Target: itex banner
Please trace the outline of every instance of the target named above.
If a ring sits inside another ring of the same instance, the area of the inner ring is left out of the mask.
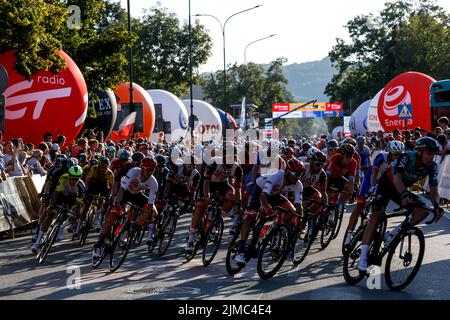
[[[275,118],[302,118],[325,117],[343,117],[343,103],[339,102],[320,102],[302,107],[303,103],[288,103],[272,104],[272,117]]]

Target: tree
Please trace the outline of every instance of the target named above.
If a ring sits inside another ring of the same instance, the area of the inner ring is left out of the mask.
[[[127,79],[127,67],[126,51],[136,39],[135,35],[129,34],[123,23],[123,14],[118,3],[109,3],[105,0],[71,0],[69,5],[75,5],[80,8],[81,18],[81,28],[69,28],[67,22],[69,18],[68,1],[62,0],[0,0],[0,22],[0,53],[10,50],[16,50],[17,61],[16,66],[18,72],[28,78],[39,70],[50,70],[55,73],[64,68],[64,61],[57,55],[56,51],[62,49],[75,61],[83,74],[89,90],[96,88],[113,88]]]
[[[347,27],[352,43],[346,43],[340,38],[329,54],[333,64],[338,70],[338,74],[334,75],[331,81],[327,86],[325,92],[335,101],[343,101],[345,110],[348,111],[350,105],[356,106],[366,100],[371,98],[392,79],[399,74],[412,70],[425,73],[438,79],[447,78],[450,74],[449,44],[450,34],[450,20],[447,13],[440,7],[435,5],[433,0],[409,1],[403,0],[392,3],[386,3],[379,16],[375,17],[371,14],[358,16],[347,23]]]
[[[182,26],[175,14],[170,12],[165,8],[153,7],[146,12],[139,22],[135,22],[134,29],[139,37],[139,41],[134,48],[134,60],[136,79],[137,82],[146,88],[155,88],[167,90],[179,96],[187,94],[189,86],[189,26],[185,22]],[[199,66],[205,63],[211,54],[212,42],[203,25],[196,24],[192,26],[192,60],[193,68],[195,73]],[[194,82],[197,81],[197,75],[194,73]]]
[[[227,106],[240,103],[245,95],[247,103],[251,103],[259,106],[263,112],[271,114],[272,107],[272,103],[281,102],[290,102],[294,99],[286,87],[287,81],[282,72],[282,66],[287,60],[283,58],[279,58],[274,61],[265,69],[263,66],[252,63],[246,65],[239,65],[235,64],[227,68],[227,86],[226,107],[223,106],[223,98],[224,94],[223,81],[223,71],[221,70],[204,76],[202,80],[201,85],[205,94],[205,98],[215,106],[227,109]]]

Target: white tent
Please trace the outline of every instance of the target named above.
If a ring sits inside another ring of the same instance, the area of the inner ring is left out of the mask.
[[[151,141],[155,143],[158,139],[158,131],[165,131],[165,139],[169,142],[175,142],[180,140],[180,138],[185,138],[188,128],[188,114],[182,101],[176,95],[164,90],[153,89],[147,91],[153,100],[155,109],[155,128],[157,128],[156,133],[152,133]]]
[[[201,143],[202,141],[206,141],[213,140],[217,142],[221,142],[222,138],[222,123],[218,111],[210,104],[206,102],[199,100],[193,100],[194,126],[194,138],[197,143]],[[190,104],[190,100],[181,100],[186,108],[189,118],[191,114]],[[190,140],[190,134],[189,129],[185,140]]]
[[[352,136],[364,135],[367,133],[368,129],[368,112],[371,101],[372,100],[368,100],[364,102],[353,112],[351,116],[350,123],[350,129]]]

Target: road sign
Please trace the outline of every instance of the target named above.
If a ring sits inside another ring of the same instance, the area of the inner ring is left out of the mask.
[[[8,74],[5,68],[1,65],[0,66],[0,96],[5,91],[8,85]]]
[[[404,103],[398,106],[398,115],[399,119],[408,120],[406,119],[411,119],[413,118],[412,113],[412,106],[413,105]]]

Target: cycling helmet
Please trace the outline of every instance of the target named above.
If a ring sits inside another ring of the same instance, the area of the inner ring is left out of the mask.
[[[90,167],[92,167],[99,164],[97,163],[100,162],[96,159],[94,158],[90,160],[89,163]]]
[[[126,160],[130,159],[131,155],[131,151],[130,153],[129,151],[125,149],[120,149],[122,150],[119,150],[118,154],[117,154],[120,159],[125,160]]]
[[[80,153],[78,156],[79,163],[80,162],[85,162],[87,161],[87,157],[85,153]]]
[[[319,151],[318,151],[311,156],[310,160],[311,162],[315,162],[325,164],[327,160],[325,154],[323,152]]]
[[[167,162],[167,161],[166,157],[162,155],[157,155],[155,159],[158,165],[160,165],[165,166]]]
[[[136,163],[140,163],[145,157],[145,155],[141,152],[135,152],[134,154],[133,152],[132,158],[131,156],[132,162]]]
[[[400,154],[404,152],[405,150],[405,146],[402,141],[394,140],[388,143],[388,151],[393,154]]]
[[[303,170],[303,163],[296,159],[290,159],[287,163],[286,167],[286,171],[289,171],[297,175],[300,174]]]
[[[364,144],[366,141],[365,137],[363,136],[358,136],[356,140],[357,144]]]
[[[99,162],[100,163],[104,165],[109,166],[110,162],[108,158],[105,156],[101,156]]]
[[[289,144],[287,145],[294,144],[295,146],[296,141],[293,139],[289,139],[287,143]]]
[[[349,144],[353,146],[356,146],[357,144],[356,140],[350,137],[347,137],[343,142],[343,144]]]
[[[340,150],[343,155],[353,155],[355,153],[355,149],[354,146],[348,143],[343,143],[345,144],[341,145]]]
[[[69,169],[68,173],[69,177],[76,178],[80,178],[82,176],[82,172],[83,172],[81,167],[77,165],[75,166],[71,166]]]
[[[327,142],[327,149],[334,149],[338,148],[339,145],[338,144],[337,140],[333,139]]]
[[[72,166],[77,166],[78,164],[78,159],[73,157],[71,157],[70,160]]]
[[[320,152],[320,150],[314,147],[312,147],[308,149],[306,153],[307,158],[310,159],[311,159],[311,158],[315,153]]]
[[[304,144],[303,142],[302,149],[303,151],[307,152],[312,146],[309,142],[305,142]]]
[[[144,169],[144,168],[150,170],[154,170],[156,168],[157,164],[156,160],[152,158],[146,157],[143,159],[142,160],[140,164],[140,167]]]
[[[441,149],[440,148],[439,143],[434,139],[430,137],[426,136],[427,137],[418,138],[420,139],[416,140],[416,149],[420,149],[424,148],[430,150],[428,151],[437,152]]]
[[[106,150],[107,153],[114,153],[116,152],[116,148],[113,146],[108,146]]]
[[[100,160],[100,159],[102,155],[100,153],[96,153],[94,156],[94,159]]]
[[[67,159],[65,155],[63,154],[58,154],[55,159],[55,166],[57,167],[61,167],[63,162],[63,160]]]
[[[289,147],[285,148],[284,147],[283,154],[290,158],[291,157],[293,156],[294,152],[293,148]]]

